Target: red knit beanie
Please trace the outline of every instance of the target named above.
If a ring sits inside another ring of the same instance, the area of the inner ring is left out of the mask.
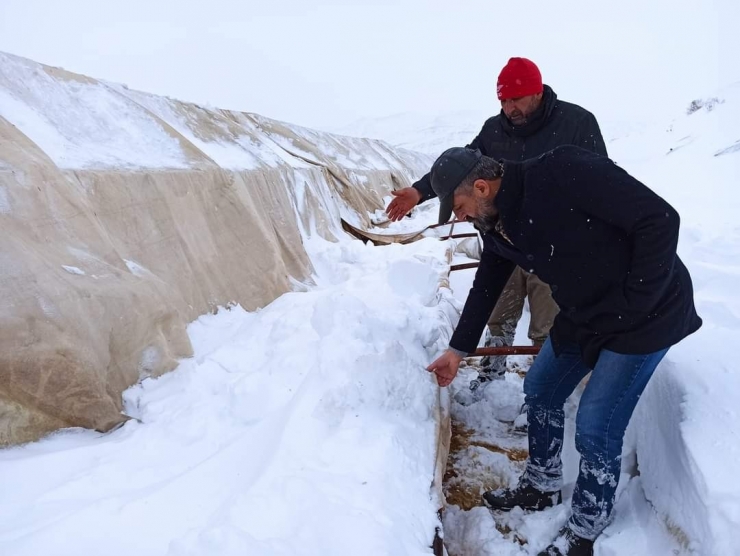
[[[499,75],[497,83],[497,95],[499,100],[504,100],[532,95],[543,92],[543,86],[541,74],[538,68],[530,59],[516,57],[510,59]]]

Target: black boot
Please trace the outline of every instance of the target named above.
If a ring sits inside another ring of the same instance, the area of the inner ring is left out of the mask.
[[[540,510],[562,503],[561,491],[549,492],[543,492],[525,483],[520,483],[515,489],[501,489],[487,492],[483,494],[483,502],[490,508],[496,510],[510,510],[518,506],[526,510]]]
[[[544,550],[537,555],[539,556],[593,556],[593,549],[594,541],[579,537],[566,526],[559,533],[555,540]]]

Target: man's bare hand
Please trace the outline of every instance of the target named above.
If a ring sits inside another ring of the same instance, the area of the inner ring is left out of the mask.
[[[451,351],[447,350],[438,358],[427,367],[428,371],[432,372],[437,376],[437,380],[440,387],[446,387],[453,381],[458,371],[459,365],[462,360],[462,357]]]
[[[386,213],[391,221],[397,221],[401,219],[413,209],[418,204],[421,199],[421,193],[416,189],[412,187],[408,187],[395,191],[390,192],[395,197],[391,202],[386,209]]]

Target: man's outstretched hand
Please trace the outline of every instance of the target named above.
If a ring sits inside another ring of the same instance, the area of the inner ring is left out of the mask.
[[[418,204],[421,199],[421,193],[416,189],[412,187],[408,187],[394,191],[390,191],[394,198],[386,209],[386,213],[391,221],[397,221],[401,219],[413,209]]]
[[[458,371],[460,362],[462,361],[462,357],[451,351],[447,350],[427,367],[428,371],[432,372],[437,376],[437,380],[440,387],[446,387],[453,381]]]

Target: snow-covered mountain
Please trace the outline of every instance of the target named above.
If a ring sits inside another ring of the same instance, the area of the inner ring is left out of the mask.
[[[364,137],[384,140],[393,145],[435,156],[439,155],[442,151],[451,146],[465,145],[477,134],[485,120],[492,115],[481,111],[467,110],[463,111],[454,111],[436,115],[417,113],[405,113],[392,115],[384,118],[366,118],[341,127],[330,129],[330,131],[356,137]]]
[[[466,145],[477,135],[486,119],[499,113],[499,107],[492,103],[490,111],[472,110],[461,110],[432,114],[408,112],[380,118],[366,118],[341,127],[331,128],[330,131],[350,136],[378,139],[386,141],[392,145],[436,156],[449,147]],[[739,84],[735,84],[702,98],[686,98],[686,113],[667,119],[628,121],[610,118],[610,114],[604,115],[596,114],[607,145],[617,158],[624,153],[631,153],[639,142],[650,150],[654,148],[679,149],[696,140],[685,135],[676,136],[684,131],[706,135],[711,129],[694,129],[691,123],[701,118],[687,118],[693,114],[708,113],[718,109],[719,119],[710,123],[718,131],[714,136],[719,140],[733,142],[730,126],[733,120]],[[626,143],[630,145],[624,149],[620,148]]]

